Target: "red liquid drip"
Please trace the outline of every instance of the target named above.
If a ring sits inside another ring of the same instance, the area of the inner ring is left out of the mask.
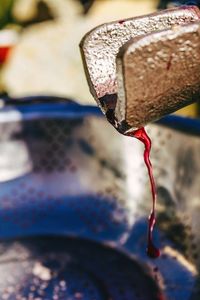
[[[169,60],[167,64],[167,70],[170,70],[172,63],[173,56],[171,55],[170,54]]]
[[[9,51],[11,47],[9,46],[0,46],[0,64],[3,64],[5,62],[8,55]]]
[[[155,213],[157,196],[155,182],[153,174],[152,165],[150,160],[151,142],[151,141],[144,128],[142,128],[127,134],[129,135],[136,138],[141,141],[144,145],[145,146],[144,153],[144,161],[148,170],[149,177],[151,186],[152,198],[152,209],[151,213],[149,217],[148,230],[147,253],[151,258],[155,258],[159,257],[160,253],[159,249],[155,247],[152,236],[156,220],[156,215]]]

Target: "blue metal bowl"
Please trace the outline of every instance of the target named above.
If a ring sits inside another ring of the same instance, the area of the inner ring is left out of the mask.
[[[108,124],[97,107],[80,105],[70,100],[54,97],[39,96],[20,99],[3,98],[0,113],[0,227],[1,248],[0,265],[0,299],[17,299],[16,294],[25,299],[124,299],[132,300],[137,299],[199,299],[200,239],[199,231],[200,225],[200,187],[199,183],[200,169],[200,120],[171,115],[164,118],[158,122],[147,127],[153,143],[152,158],[158,190],[157,231],[154,238],[160,246],[162,254],[158,260],[151,260],[146,255],[146,238],[147,220],[151,205],[150,189],[146,170],[142,161],[143,146],[137,141],[120,135]],[[9,286],[8,278],[11,274],[13,278]],[[103,264],[102,259],[108,263]]]

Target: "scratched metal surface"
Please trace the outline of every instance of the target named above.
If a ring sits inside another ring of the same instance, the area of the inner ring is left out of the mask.
[[[163,255],[157,260],[148,259],[145,252],[146,244],[147,219],[151,206],[151,197],[147,173],[142,160],[143,147],[138,141],[120,135],[107,122],[96,108],[79,106],[72,103],[21,105],[0,110],[0,230],[0,299],[85,299],[110,299],[105,290],[112,294],[111,299],[155,299],[179,300],[200,299],[199,278],[200,262],[199,258],[200,244],[199,228],[200,198],[199,176],[200,172],[200,126],[198,121],[193,126],[188,119],[168,119],[165,125],[149,125],[147,129],[153,141],[152,160],[154,167],[158,191],[158,220],[156,233],[154,239],[161,249]],[[189,127],[191,132],[186,133],[170,128],[170,126]],[[143,289],[147,282],[154,287],[151,291]],[[97,282],[104,276],[104,288]],[[56,257],[53,265],[47,262]],[[121,263],[120,272],[115,270]],[[112,262],[112,255],[117,259]],[[194,136],[192,127],[196,128]],[[157,293],[156,285],[161,291]],[[62,268],[58,267],[62,261]],[[149,291],[148,298],[145,291]]]
[[[132,128],[140,128],[191,103],[199,101],[200,87],[200,22],[199,22],[154,33],[137,40],[133,39],[123,46],[118,54],[117,61],[117,73],[119,76],[117,80],[119,91],[124,91],[124,95],[118,94],[118,100],[116,105],[115,114],[119,122],[126,121],[127,127]]]
[[[180,8],[174,8],[170,10],[134,18],[107,23],[99,26],[95,28],[85,35],[80,43],[80,47],[83,59],[88,82],[91,92],[95,99],[99,102],[98,99],[106,95],[117,94],[116,61],[116,56],[122,46],[132,38],[141,37],[154,32],[170,28],[175,25],[179,25],[188,24],[188,23],[198,21],[199,17],[199,10],[192,6],[186,9],[186,7]],[[101,108],[105,111],[104,107]],[[100,107],[101,103],[99,103]]]
[[[80,44],[80,47],[87,80],[91,93],[104,113],[112,124],[116,127],[119,132],[125,132],[131,129],[137,129],[197,100],[199,91],[199,47],[199,9],[195,6],[183,6],[183,7],[165,10],[155,13],[134,18],[120,20],[113,22],[103,24],[93,29],[84,36]],[[196,21],[196,26],[191,25]]]

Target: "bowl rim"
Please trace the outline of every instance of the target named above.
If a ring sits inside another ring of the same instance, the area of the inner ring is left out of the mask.
[[[62,119],[66,119],[81,118],[89,116],[99,117],[103,117],[103,113],[101,112],[100,108],[95,105],[87,105],[81,104],[72,99],[50,95],[39,95],[35,96],[31,96],[16,98],[11,98],[7,96],[0,97],[0,123],[4,123],[21,121],[25,121],[41,119],[51,119],[55,118]],[[200,119],[177,115],[173,114],[167,115],[154,123],[188,134],[196,135],[200,135]]]

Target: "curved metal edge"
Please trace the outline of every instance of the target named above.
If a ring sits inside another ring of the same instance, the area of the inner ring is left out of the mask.
[[[97,106],[89,105],[83,105],[79,104],[74,101],[67,101],[67,99],[56,97],[54,97],[54,102],[48,102],[34,103],[34,100],[38,100],[38,98],[45,100],[50,98],[47,96],[34,96],[30,97],[25,97],[20,100],[28,101],[21,104],[19,102],[14,105],[6,105],[0,109],[0,123],[4,123],[22,121],[27,121],[43,119],[54,119],[52,118],[64,119],[81,118],[89,116],[98,117],[105,117],[101,111]],[[157,121],[154,123],[164,126],[189,134],[200,135],[200,119],[181,116],[175,115],[168,115]],[[59,99],[65,100],[62,102],[58,102]]]
[[[51,96],[33,96],[29,97],[23,97],[19,99],[11,99],[8,97],[2,97],[2,106],[0,109],[0,123],[12,122],[21,121],[26,121],[30,120],[54,118],[67,118],[65,119],[74,118],[81,118],[87,116],[87,115],[102,116],[101,111],[96,106],[88,105],[82,105],[78,103],[73,100],[59,97]]]

